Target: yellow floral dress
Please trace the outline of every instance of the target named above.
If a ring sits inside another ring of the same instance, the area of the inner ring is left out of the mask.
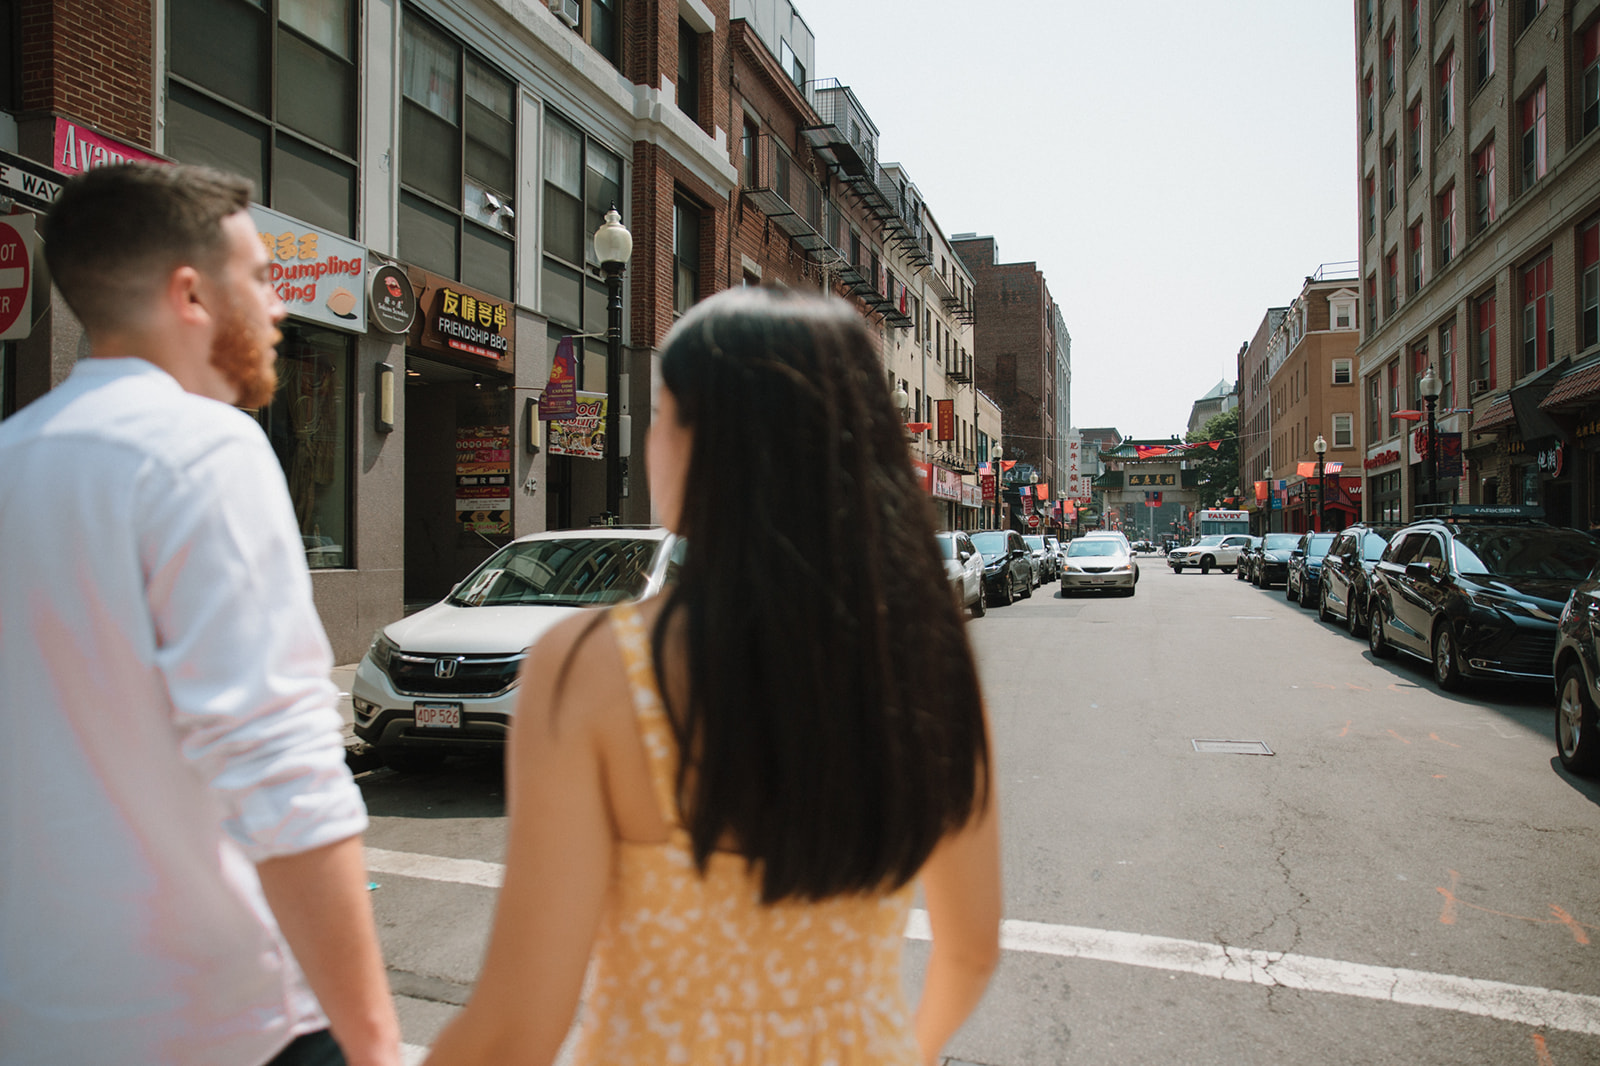
[[[574,1051],[575,1063],[636,1066],[916,1066],[919,1060],[902,988],[901,953],[912,890],[909,885],[889,895],[840,897],[817,903],[760,904],[759,883],[741,856],[717,852],[702,878],[693,865],[688,833],[679,822],[673,798],[677,751],[654,675],[646,626],[633,606],[613,607],[610,621],[625,662],[658,803],[671,829],[668,842],[653,845],[623,844],[614,870],[608,905],[596,942],[590,984]]]

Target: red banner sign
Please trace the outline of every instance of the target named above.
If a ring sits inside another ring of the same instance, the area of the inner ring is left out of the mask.
[[[937,429],[936,440],[941,441],[954,441],[956,436],[954,400],[936,400],[935,404]]]

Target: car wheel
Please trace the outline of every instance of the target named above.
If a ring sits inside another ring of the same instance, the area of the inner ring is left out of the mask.
[[[1329,608],[1328,601],[1328,595],[1326,585],[1322,585],[1319,595],[1317,607],[1319,619],[1325,622],[1331,622],[1335,621],[1334,616]]]
[[[1264,587],[1261,572],[1258,570],[1251,574],[1251,583],[1258,589]]]
[[[1023,589],[1020,595],[1024,600],[1032,597],[1034,585],[1033,582],[1033,576],[1030,574],[1029,578],[1023,582]]]
[[[1202,557],[1199,568],[1202,575],[1207,575],[1214,564],[1214,558],[1208,555]]]
[[[1394,654],[1394,648],[1387,640],[1383,630],[1381,610],[1373,608],[1367,618],[1369,649],[1376,658],[1391,658]]]
[[[399,773],[421,773],[436,770],[444,763],[445,756],[444,752],[424,748],[416,749],[399,747],[380,751],[380,756],[385,766]]]
[[[1235,567],[1224,566],[1220,568],[1223,574],[1228,574],[1234,572]]]
[[[1181,565],[1173,565],[1172,569],[1175,574],[1180,574],[1184,571],[1185,567]]]
[[[1434,678],[1440,689],[1449,692],[1460,691],[1463,681],[1459,666],[1458,649],[1451,626],[1447,620],[1441,619],[1435,626],[1432,642],[1432,657]]]
[[[1597,733],[1597,709],[1590,697],[1586,678],[1582,666],[1573,662],[1562,675],[1555,719],[1555,732],[1561,764],[1571,772],[1587,775],[1600,773],[1600,737]]]
[[[997,598],[997,606],[1008,606],[1015,602],[1016,596],[1014,585],[1014,578],[1008,573],[1003,580],[1000,592]]]
[[[1314,587],[1307,585],[1303,580],[1299,594],[1299,602],[1302,607],[1311,608],[1316,606],[1316,599],[1317,593]]]
[[[1136,586],[1131,586],[1124,591],[1123,595],[1130,598],[1136,595]]]
[[[979,589],[979,593],[972,604],[970,609],[972,618],[979,618],[985,616],[987,609],[987,603],[986,590],[983,589],[981,580],[980,578]]]
[[[1285,584],[1285,598],[1290,602],[1295,602],[1297,598],[1297,593],[1293,586],[1292,572],[1286,579]]]
[[[1359,603],[1352,594],[1348,604],[1346,622],[1351,636],[1360,637],[1365,636],[1365,624],[1362,620],[1361,611]]]

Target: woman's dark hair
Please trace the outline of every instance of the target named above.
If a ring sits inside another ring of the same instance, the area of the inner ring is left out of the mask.
[[[662,693],[674,692],[662,655],[669,629],[687,641],[687,701],[668,707],[679,749],[678,804],[699,868],[730,840],[760,874],[764,901],[824,898],[900,887],[915,876],[940,838],[965,825],[989,800],[986,735],[975,666],[936,544],[931,499],[914,477],[906,441],[871,334],[847,303],[746,287],[697,304],[667,337],[661,357],[661,378],[693,436],[679,525],[691,548],[652,635]]]

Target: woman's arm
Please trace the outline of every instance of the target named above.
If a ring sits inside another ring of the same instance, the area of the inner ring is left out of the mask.
[[[507,750],[509,835],[505,877],[483,967],[469,1003],[434,1045],[427,1066],[552,1062],[572,1023],[592,945],[603,910],[614,853],[614,836],[605,791],[599,733],[593,726],[594,677],[598,673],[589,662],[598,639],[578,640],[593,619],[585,616],[561,625],[532,650],[522,672],[521,689]],[[571,654],[558,706],[553,704],[553,680]]]
[[[935,1066],[943,1047],[976,1007],[1000,958],[999,929],[1003,915],[998,820],[998,801],[990,741],[988,805],[967,827],[940,842],[922,871],[921,880],[932,932],[932,948],[915,1020],[915,1033],[924,1064]]]

